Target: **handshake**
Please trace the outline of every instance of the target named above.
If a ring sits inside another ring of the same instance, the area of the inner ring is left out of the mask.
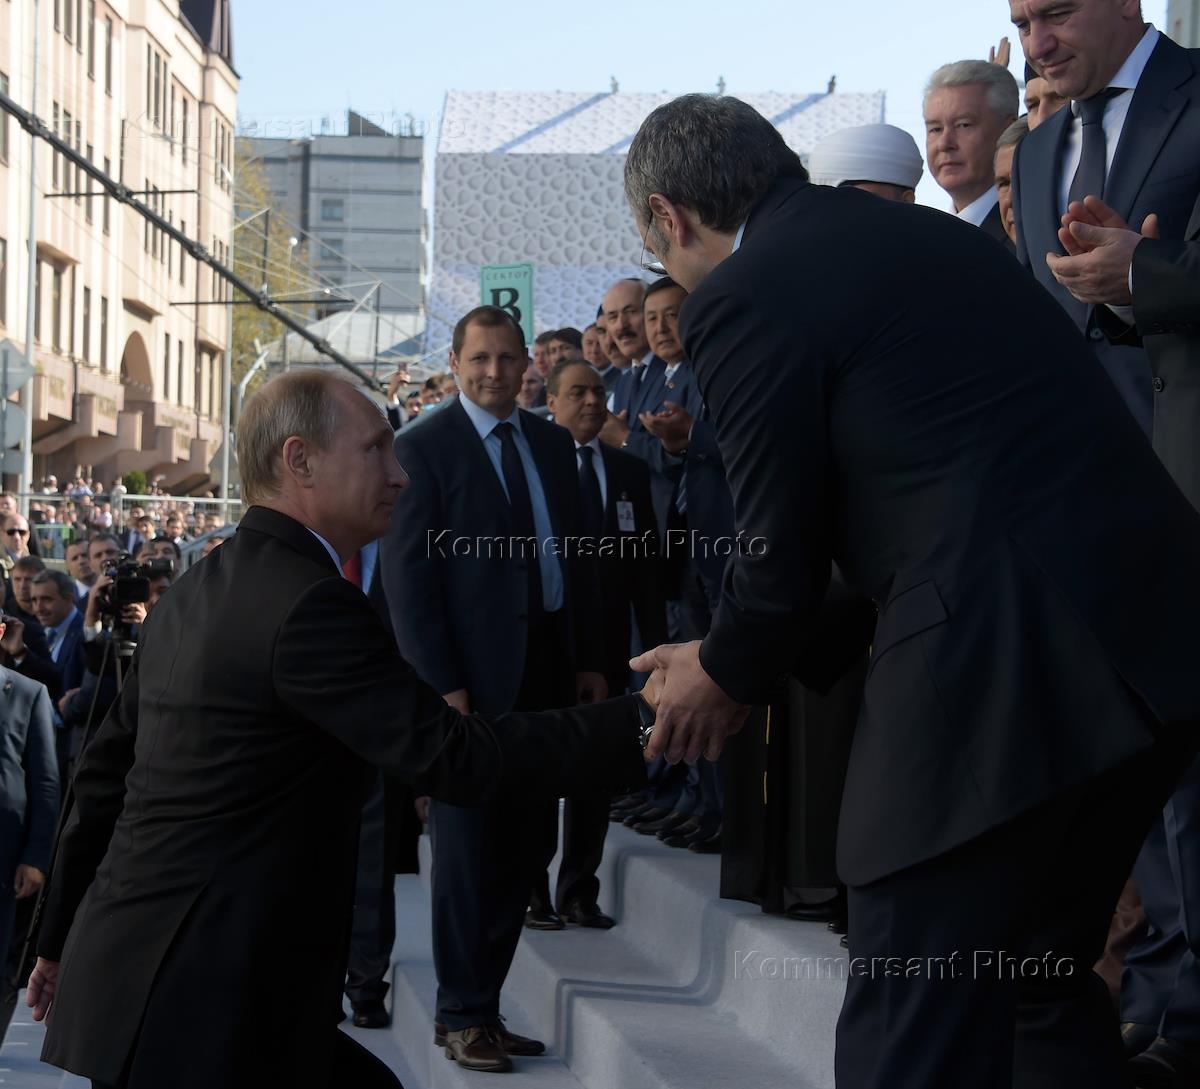
[[[662,755],[672,764],[682,761],[693,763],[702,756],[710,760],[718,758],[727,738],[742,728],[750,709],[730,699],[708,674],[699,660],[700,641],[687,643],[662,645],[631,660],[630,665],[635,672],[649,673],[650,677],[640,694],[655,716],[653,724],[646,727],[643,736],[646,759],[651,761]]]

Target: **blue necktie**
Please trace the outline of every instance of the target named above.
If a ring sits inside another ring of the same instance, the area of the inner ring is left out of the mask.
[[[1107,151],[1103,120],[1105,109],[1111,99],[1122,93],[1122,89],[1109,87],[1091,98],[1079,101],[1079,115],[1082,126],[1082,139],[1080,160],[1069,190],[1068,202],[1081,201],[1088,195],[1103,198],[1107,171]]]

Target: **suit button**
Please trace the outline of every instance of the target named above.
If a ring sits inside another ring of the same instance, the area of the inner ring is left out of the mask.
[[[1160,377],[1155,377],[1152,384],[1155,392],[1159,393],[1163,392],[1165,385],[1165,381]]]
[[[1089,336],[1092,340],[1097,341],[1104,339],[1104,334],[1102,330],[1098,328],[1092,328],[1089,332]]]

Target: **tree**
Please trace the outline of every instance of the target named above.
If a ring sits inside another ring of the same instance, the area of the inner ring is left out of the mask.
[[[308,262],[308,244],[302,240],[293,246],[290,239],[298,236],[298,228],[285,220],[283,209],[275,205],[260,161],[255,159],[244,141],[235,141],[236,215],[239,225],[234,231],[232,247],[234,270],[241,278],[258,287],[265,284],[268,295],[274,299],[313,297],[314,277]],[[285,328],[281,322],[253,305],[238,305],[233,308],[232,375],[235,388],[258,355],[253,344],[256,339],[264,346],[282,336]],[[292,315],[305,320],[312,320],[312,308],[288,302],[285,306]]]

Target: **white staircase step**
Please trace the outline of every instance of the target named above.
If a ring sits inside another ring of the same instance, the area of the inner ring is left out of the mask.
[[[515,1032],[537,1035],[553,1048],[553,1058],[518,1061],[519,1079],[586,1089],[693,1089],[743,1084],[794,1089],[832,1089],[834,1028],[844,989],[845,952],[824,925],[764,916],[755,905],[718,899],[719,859],[670,848],[612,824],[601,871],[601,907],[619,919],[616,929],[603,931],[571,927],[561,932],[524,932],[501,1002]],[[428,938],[429,846],[426,838],[421,845],[422,878],[398,878],[398,943],[396,959],[396,1029],[419,1086],[458,1085],[478,1077],[443,1059],[431,1044],[434,980]],[[414,1061],[410,1038],[436,1057],[428,1072]]]

